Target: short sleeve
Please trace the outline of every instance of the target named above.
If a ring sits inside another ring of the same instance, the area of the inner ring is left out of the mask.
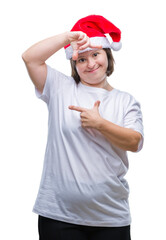
[[[37,88],[35,88],[35,92],[37,97],[42,100],[48,104],[49,104],[49,102],[51,95],[55,94],[58,90],[65,77],[65,75],[64,74],[60,72],[55,69],[54,69],[47,65],[47,75],[46,80],[43,91],[42,93],[39,92]]]
[[[142,138],[141,138],[137,152],[141,150],[143,146],[144,137],[143,126],[143,120],[141,108],[140,103],[137,101],[136,101],[134,97],[130,95],[128,95],[128,99],[126,99],[124,119],[124,127],[132,129],[135,131],[139,132],[142,136]]]

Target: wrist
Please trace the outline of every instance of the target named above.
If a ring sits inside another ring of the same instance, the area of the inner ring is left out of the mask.
[[[103,128],[104,123],[105,119],[104,120],[101,116],[96,122],[96,130],[101,131]]]
[[[65,46],[69,44],[70,44],[70,40],[69,36],[70,32],[68,31],[67,31],[62,34],[64,34]]]

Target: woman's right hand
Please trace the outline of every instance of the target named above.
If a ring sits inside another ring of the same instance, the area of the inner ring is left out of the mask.
[[[23,53],[22,57],[25,63],[29,74],[31,79],[38,90],[42,93],[45,84],[47,73],[47,67],[45,61],[51,56],[66,45],[67,44],[71,44],[72,47],[74,51],[73,50],[73,55],[72,57],[74,61],[78,58],[78,54],[80,50],[84,50],[88,47],[93,48],[99,48],[102,46],[95,46],[90,43],[90,40],[88,36],[84,33],[80,31],[75,31],[77,32],[65,32],[43,40],[35,44],[28,49]]]
[[[89,47],[92,48],[102,48],[101,44],[100,46],[91,44],[89,37],[83,32],[79,31],[72,31],[74,32],[69,32],[68,35],[68,39],[73,49],[73,52],[72,59],[75,60],[78,58],[78,54],[80,50],[83,50]]]

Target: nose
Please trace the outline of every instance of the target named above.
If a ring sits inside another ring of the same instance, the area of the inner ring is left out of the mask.
[[[95,65],[95,60],[92,58],[88,58],[88,66],[89,68],[93,68]]]

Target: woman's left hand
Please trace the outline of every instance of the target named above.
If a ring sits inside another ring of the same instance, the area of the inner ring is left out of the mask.
[[[92,109],[88,109],[80,107],[74,106],[69,106],[69,109],[74,110],[80,112],[81,121],[82,123],[82,127],[87,128],[94,128],[100,132],[104,137],[106,137],[109,142],[114,145],[125,151],[129,151],[136,152],[138,149],[139,143],[142,137],[140,133],[131,129],[122,127],[111,122],[101,117],[99,113],[99,109],[100,101],[96,101],[93,108]]]
[[[80,112],[80,116],[82,124],[82,127],[87,128],[95,128],[97,129],[100,123],[101,117],[99,113],[99,108],[98,110],[100,103],[100,101],[96,101],[92,109],[88,109],[76,106],[69,106],[70,111],[71,110],[74,110]]]

